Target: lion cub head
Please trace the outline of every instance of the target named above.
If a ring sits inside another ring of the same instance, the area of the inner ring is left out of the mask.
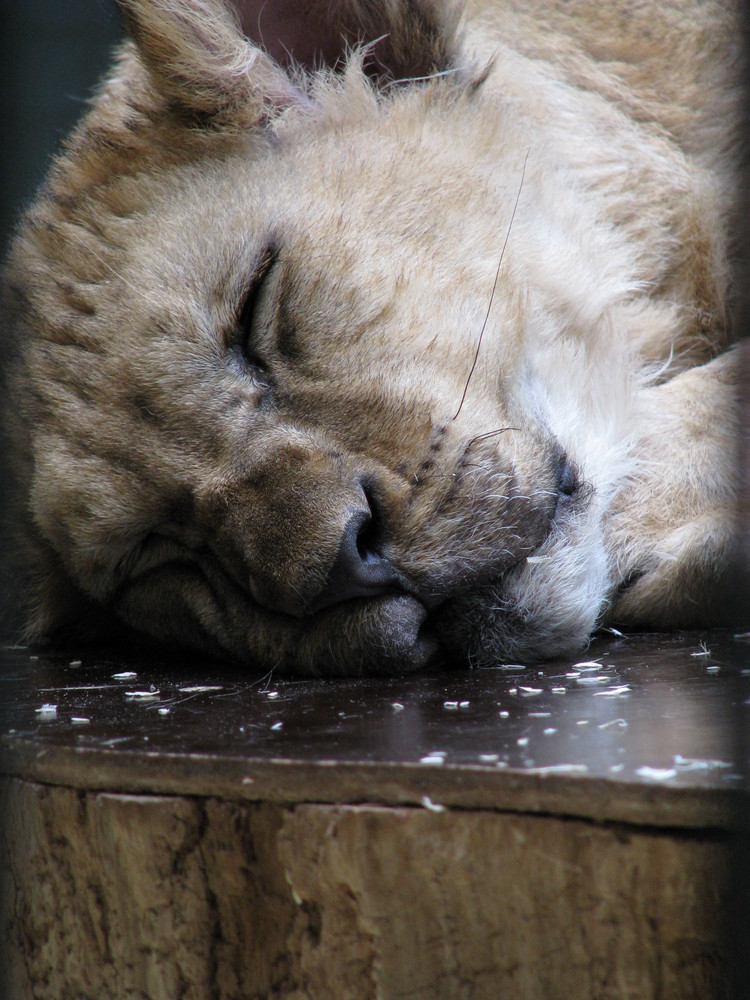
[[[565,402],[584,363],[573,348],[552,363],[542,347],[577,316],[553,313],[534,275],[563,287],[584,278],[558,273],[569,222],[571,247],[587,220],[542,185],[548,172],[528,127],[462,55],[454,17],[439,16],[427,0],[380,22],[335,23],[330,37],[387,38],[318,70],[284,69],[243,35],[223,6],[184,0],[128,0],[123,5],[131,38],[19,230],[6,278],[13,337],[5,419],[13,452],[18,540],[24,566],[29,628],[33,635],[117,621],[148,635],[262,665],[318,673],[411,670],[439,658],[542,656],[572,648],[586,639],[605,599],[608,569],[599,527],[606,443],[587,444],[586,413]],[[262,35],[253,6],[244,4],[245,31]],[[546,376],[560,363],[569,367],[556,381]],[[593,236],[585,250],[593,261],[599,253]]]

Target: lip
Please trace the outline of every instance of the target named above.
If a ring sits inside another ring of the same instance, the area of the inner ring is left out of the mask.
[[[414,646],[414,652],[418,670],[435,666],[444,659],[444,647],[437,633],[434,629],[430,616],[428,616],[419,631]]]

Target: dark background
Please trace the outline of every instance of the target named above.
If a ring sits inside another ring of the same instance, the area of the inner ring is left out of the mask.
[[[45,176],[50,159],[71,127],[84,111],[93,87],[109,63],[111,52],[121,36],[119,19],[113,0],[0,0],[0,85],[3,98],[0,132],[2,147],[0,186],[0,254],[5,257],[9,235],[21,211]]]

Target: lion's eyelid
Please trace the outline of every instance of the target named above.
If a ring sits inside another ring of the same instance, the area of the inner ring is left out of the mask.
[[[263,250],[259,256],[251,278],[236,309],[236,323],[243,355],[246,361],[253,367],[263,369],[267,367],[257,353],[257,345],[252,343],[253,337],[254,318],[260,291],[265,280],[279,257],[279,251],[277,247],[269,244]]]

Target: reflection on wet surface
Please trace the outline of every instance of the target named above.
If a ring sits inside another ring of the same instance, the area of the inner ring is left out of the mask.
[[[392,678],[310,680],[256,675],[211,661],[99,652],[62,653],[7,646],[1,653],[0,690],[4,708],[2,743],[6,749],[32,744],[41,750],[82,748],[154,754],[192,754],[261,760],[422,765],[426,769],[453,766],[592,777],[654,785],[718,788],[740,787],[747,765],[738,750],[737,723],[750,725],[750,636],[716,633],[598,638],[581,659],[536,665],[508,664],[499,667]]]

